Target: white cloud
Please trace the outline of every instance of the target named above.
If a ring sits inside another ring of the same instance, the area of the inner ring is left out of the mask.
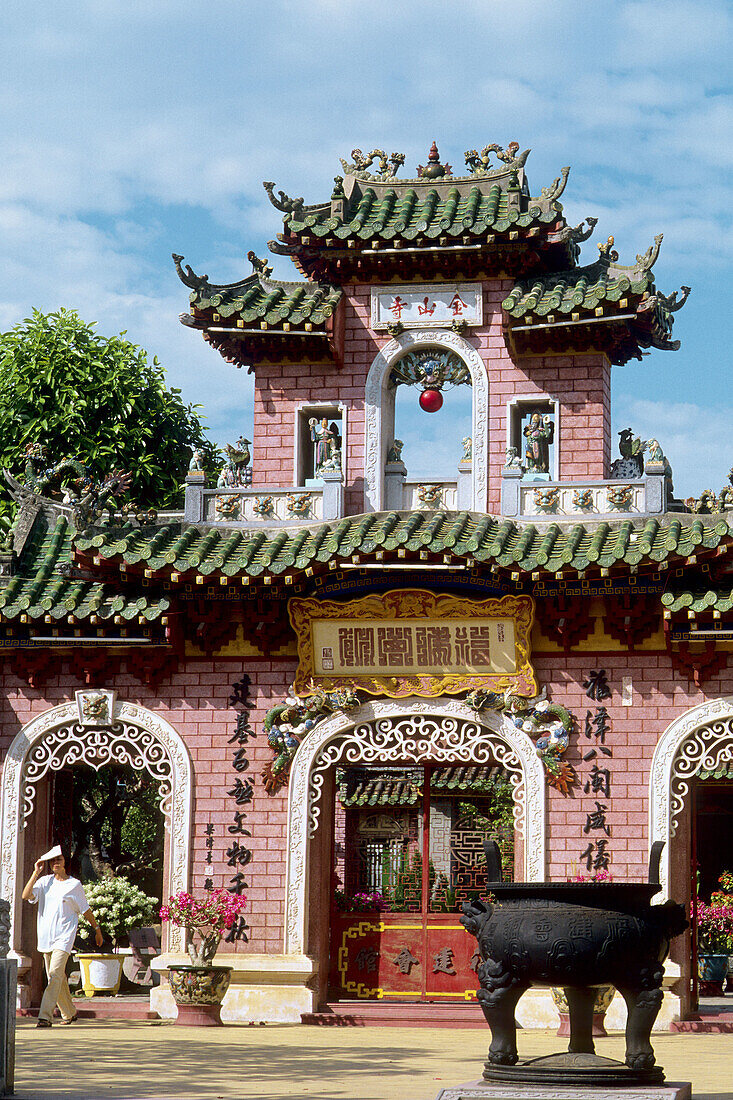
[[[643,439],[657,438],[673,469],[675,493],[677,497],[699,496],[704,487],[717,492],[728,483],[728,473],[733,463],[733,449],[730,445],[733,406],[718,405],[714,407],[707,407],[689,402],[654,401],[624,398],[618,402],[614,412],[614,432],[629,426]]]

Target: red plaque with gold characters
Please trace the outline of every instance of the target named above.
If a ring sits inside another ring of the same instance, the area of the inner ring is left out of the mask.
[[[328,690],[346,687],[395,698],[411,696],[433,697],[445,694],[457,694],[480,687],[532,696],[538,689],[530,659],[530,636],[535,604],[529,596],[512,596],[478,601],[416,589],[407,589],[345,602],[292,598],[289,603],[290,619],[297,636],[299,662],[294,687],[296,694],[307,695],[317,688]]]

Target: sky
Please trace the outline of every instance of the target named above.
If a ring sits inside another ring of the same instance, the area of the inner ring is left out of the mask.
[[[644,438],[658,438],[673,467],[677,496],[722,489],[733,460],[728,320],[731,279],[731,6],[722,0],[622,0],[596,5],[583,0],[404,0],[399,4],[382,0],[219,0],[215,6],[183,0],[54,0],[29,19],[27,3],[5,2],[0,59],[0,242],[0,331],[10,329],[35,309],[73,308],[107,335],[123,331],[157,357],[187,401],[202,404],[211,436],[221,445],[248,430],[252,415],[251,377],[229,365],[177,319],[189,300],[169,258],[174,251],[217,284],[248,275],[247,251],[261,255],[283,225],[261,187],[264,179],[310,203],[328,199],[339,163],[355,147],[402,151],[413,170],[436,139],[443,160],[460,167],[464,150],[514,140],[533,150],[526,167],[532,194],[552,182],[565,164],[573,168],[562,202],[571,225],[591,214],[600,220],[580,262],[592,262],[598,242],[613,234],[621,263],[632,263],[660,231],[665,235],[654,275],[663,293],[691,285],[691,298],[674,319],[679,353],[657,351],[612,372],[614,431],[629,426]],[[405,413],[403,438],[409,439],[410,473],[421,473],[426,462],[455,457],[445,438],[445,419]],[[299,277],[287,258],[275,258],[275,277]]]

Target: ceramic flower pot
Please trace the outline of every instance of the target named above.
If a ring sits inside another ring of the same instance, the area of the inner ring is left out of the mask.
[[[592,987],[597,991],[593,1007],[592,1034],[594,1038],[608,1036],[604,1024],[605,1015],[614,997],[616,991],[614,986],[605,984]],[[570,1037],[570,1029],[569,1008],[563,988],[552,987],[551,992],[553,1000],[560,1017],[560,1026],[557,1032],[557,1036]]]
[[[197,966],[186,964],[169,966],[168,973],[171,990],[178,1009],[176,1024],[191,1026],[220,1026],[222,1022],[220,1016],[221,1003],[230,985],[232,966]]]
[[[728,955],[720,953],[709,953],[700,951],[698,955],[698,976],[700,980],[700,993],[704,996],[723,996],[723,985],[726,979],[728,971]]]
[[[83,993],[90,998],[96,994],[109,995],[114,995],[118,994],[121,978],[124,958],[120,955],[105,953],[77,953],[77,958],[81,967]]]

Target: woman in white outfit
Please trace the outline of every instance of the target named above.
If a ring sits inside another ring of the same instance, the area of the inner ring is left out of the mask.
[[[98,947],[102,947],[102,934],[79,881],[67,874],[62,850],[58,847],[51,850],[47,857],[51,874],[42,875],[45,858],[37,860],[32,874],[22,892],[22,899],[38,905],[37,930],[37,945],[44,958],[48,981],[40,1006],[37,1027],[51,1027],[54,1008],[58,1003],[62,1024],[72,1024],[78,1017],[71,997],[66,976],[66,966],[77,932],[79,917],[83,915],[95,930],[95,942]]]

